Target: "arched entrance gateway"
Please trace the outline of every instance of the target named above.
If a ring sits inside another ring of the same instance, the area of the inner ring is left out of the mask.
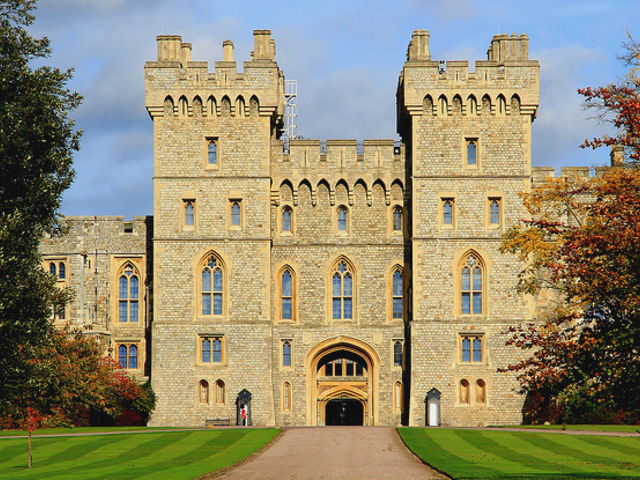
[[[321,342],[308,352],[306,360],[307,395],[307,425],[378,425],[378,387],[379,357],[371,346],[357,339],[341,336]]]

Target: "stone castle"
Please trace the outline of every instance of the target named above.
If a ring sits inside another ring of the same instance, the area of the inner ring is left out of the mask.
[[[45,239],[42,248],[46,268],[75,293],[74,301],[56,315],[56,323],[89,326],[120,364],[139,379],[150,378],[159,401],[150,423],[157,426],[238,424],[261,425],[474,425],[520,423],[523,400],[514,377],[496,370],[517,359],[518,352],[505,346],[504,330],[511,324],[531,321],[536,315],[535,301],[515,294],[521,264],[498,251],[504,230],[527,215],[518,195],[554,172],[553,168],[531,168],[531,127],[539,104],[539,63],[528,58],[528,36],[498,35],[491,40],[487,60],[477,62],[471,71],[467,61],[432,61],[427,30],[413,32],[397,87],[397,131],[402,140],[283,140],[284,76],[275,60],[275,43],[268,30],[254,30],[254,52],[239,72],[230,40],[223,43],[223,58],[211,73],[206,62],[190,60],[191,46],[178,36],[157,36],[158,57],[145,65],[146,107],[154,126],[154,217],[68,217],[71,229],[64,238]],[[583,169],[568,169],[565,174],[589,174]]]

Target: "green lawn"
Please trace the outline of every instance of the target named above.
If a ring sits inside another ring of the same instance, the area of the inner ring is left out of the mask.
[[[400,435],[412,451],[427,463],[457,479],[595,479],[640,478],[640,438],[573,435],[561,435],[552,433],[473,430],[409,428],[399,428]]]
[[[139,434],[72,436],[33,438],[33,469],[27,469],[27,440],[23,438],[9,439],[0,439],[0,479],[101,479],[190,479],[236,463],[262,447],[277,435],[278,429],[226,429],[222,430],[211,430],[160,432],[151,431]]]
[[[582,430],[601,431],[624,432],[635,432],[640,430],[640,425],[624,425],[618,424],[604,425],[590,424],[584,425],[574,424],[576,425],[568,424],[566,426],[566,430]],[[493,426],[493,428],[516,428],[539,429],[545,429],[560,430],[564,427],[561,425],[510,425],[508,426]]]
[[[36,430],[31,434],[34,436],[56,434],[81,433],[100,433],[113,432],[136,431],[172,430],[177,427],[155,427],[133,426],[128,426],[126,427],[80,427],[58,428],[49,428]],[[0,437],[5,436],[20,436],[27,435],[28,432],[23,430],[0,430]]]

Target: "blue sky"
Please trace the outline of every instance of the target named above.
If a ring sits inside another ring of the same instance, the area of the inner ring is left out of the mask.
[[[53,50],[50,63],[59,67],[76,69],[70,86],[84,96],[83,105],[72,115],[84,133],[80,150],[75,156],[76,180],[63,198],[63,215],[152,215],[152,123],[144,108],[143,62],[156,58],[156,34],[178,34],[193,45],[192,59],[212,62],[222,59],[222,41],[233,39],[239,69],[253,47],[252,29],[270,29],[276,42],[277,60],[286,77],[298,81],[298,134],[308,138],[395,138],[395,90],[412,30],[419,28],[429,29],[432,60],[484,60],[492,35],[500,33],[526,33],[530,39],[530,57],[541,63],[541,100],[537,119],[533,125],[533,165],[538,166],[569,166],[606,164],[608,151],[584,151],[577,147],[584,139],[605,132],[606,126],[589,119],[576,92],[578,87],[605,85],[624,75],[624,66],[617,60],[628,29],[635,38],[640,38],[640,2],[623,0],[490,1],[468,0],[346,0],[300,1],[136,0],[40,0],[32,33],[50,38]]]

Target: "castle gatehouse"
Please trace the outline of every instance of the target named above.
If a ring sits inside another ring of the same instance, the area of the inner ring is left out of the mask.
[[[505,346],[504,329],[535,317],[535,304],[514,292],[522,265],[498,251],[504,230],[527,215],[518,195],[550,172],[531,168],[531,127],[539,104],[539,63],[529,59],[527,35],[494,35],[486,59],[474,62],[432,60],[429,32],[417,29],[411,37],[397,87],[397,139],[349,140],[288,139],[283,136],[285,77],[276,60],[275,42],[269,30],[255,30],[252,56],[239,69],[231,40],[223,43],[223,58],[211,69],[207,62],[191,60],[191,45],[174,35],[157,36],[157,58],[144,64],[146,108],[154,125],[154,217],[71,217],[68,236],[42,242],[45,267],[76,292],[74,300],[55,322],[89,325],[115,359],[139,379],[150,378],[159,401],[150,423],[156,426],[214,425],[244,423],[251,425],[482,425],[520,422],[523,401],[514,376],[496,371],[516,359],[518,352]]]

